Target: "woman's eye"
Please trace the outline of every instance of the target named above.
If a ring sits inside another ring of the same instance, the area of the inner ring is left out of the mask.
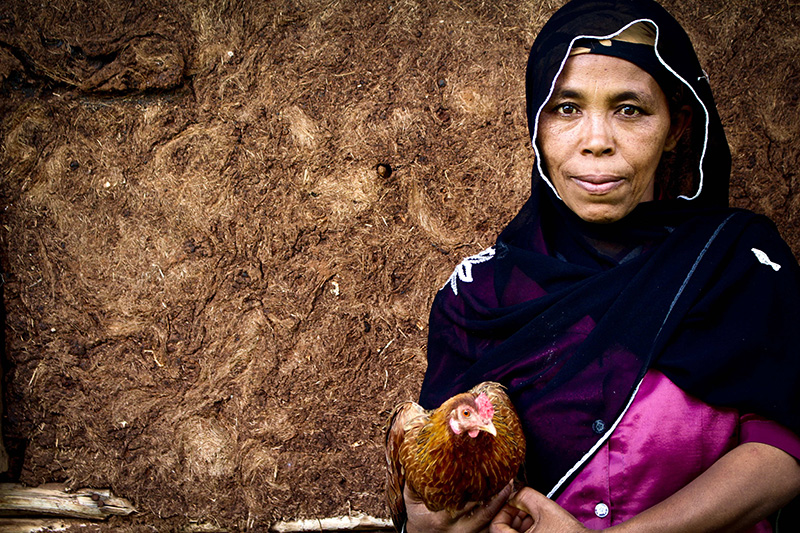
[[[577,113],[577,107],[573,104],[565,103],[557,106],[556,111],[560,113],[565,115],[569,115]]]
[[[632,117],[642,114],[640,109],[638,107],[631,105],[624,105],[619,110],[621,114],[625,116]]]

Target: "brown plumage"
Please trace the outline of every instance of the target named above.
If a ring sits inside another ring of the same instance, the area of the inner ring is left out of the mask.
[[[525,457],[525,441],[519,419],[509,398],[500,383],[484,382],[467,392],[452,397],[435,410],[427,411],[414,402],[404,402],[393,411],[386,435],[386,455],[388,471],[386,493],[393,521],[398,531],[405,520],[404,484],[408,484],[430,511],[446,510],[453,515],[469,501],[483,502],[489,500],[517,475]]]

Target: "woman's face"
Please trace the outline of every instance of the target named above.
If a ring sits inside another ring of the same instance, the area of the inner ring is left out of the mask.
[[[672,128],[667,99],[657,83],[648,73],[632,63],[618,58],[594,54],[582,54],[569,58],[556,84],[552,97],[543,109],[539,119],[538,140],[544,162],[554,187],[567,206],[584,220],[597,223],[608,223],[622,219],[641,202],[653,200],[655,172],[663,152],[674,148],[683,126]]]

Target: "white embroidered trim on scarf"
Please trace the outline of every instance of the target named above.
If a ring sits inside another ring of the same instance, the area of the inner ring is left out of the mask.
[[[751,250],[754,254],[760,263],[771,267],[776,272],[780,270],[781,266],[779,264],[772,262],[766,253],[761,250],[756,248],[752,248]]]
[[[482,263],[491,260],[495,255],[495,248],[492,246],[475,255],[465,258],[461,263],[457,265],[454,271],[449,278],[443,289],[449,284],[456,296],[458,295],[458,279],[465,283],[469,283],[473,281],[472,270],[473,265]]]

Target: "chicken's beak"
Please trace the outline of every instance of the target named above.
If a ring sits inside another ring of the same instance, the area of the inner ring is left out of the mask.
[[[479,430],[484,431],[492,435],[492,436],[496,436],[497,432],[492,420],[488,420],[487,422],[478,427]]]

